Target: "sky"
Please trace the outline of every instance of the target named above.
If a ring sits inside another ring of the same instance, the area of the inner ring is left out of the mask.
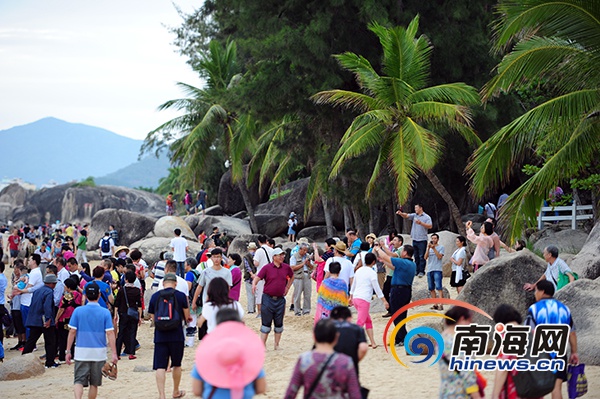
[[[177,48],[172,43],[175,37],[165,26],[178,26],[181,22],[173,3],[188,13],[202,4],[200,0],[34,0],[0,0],[0,130],[29,123],[50,116],[76,123],[82,123],[103,128],[134,139],[143,139],[149,131],[175,116],[175,113],[155,110],[164,102],[184,95],[174,84],[179,81],[202,87],[202,82],[186,63],[186,58],[176,53]]]

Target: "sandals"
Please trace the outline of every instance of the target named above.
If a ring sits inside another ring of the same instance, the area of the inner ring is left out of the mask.
[[[430,306],[430,309],[435,310],[439,310],[437,303],[435,306],[434,304],[431,308]]]
[[[185,390],[181,390],[179,391],[177,396],[173,396],[173,399],[183,398],[186,395],[186,391]]]
[[[118,372],[117,365],[118,364],[110,362],[105,363],[105,364],[102,369],[102,375],[107,378],[111,380],[116,380]]]

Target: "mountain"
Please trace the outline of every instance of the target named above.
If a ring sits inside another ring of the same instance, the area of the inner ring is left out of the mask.
[[[0,178],[19,178],[39,186],[53,180],[60,183],[84,179],[89,176],[104,176],[117,171],[133,163],[137,163],[137,158],[142,141],[125,137],[104,129],[82,124],[71,123],[54,118],[48,117],[32,123],[0,131],[0,149],[2,149],[2,166],[0,170]]]
[[[168,175],[168,169],[170,165],[169,159],[165,154],[161,153],[158,159],[152,155],[112,173],[94,179],[96,184],[101,185],[106,185],[121,186],[133,188],[142,187],[147,187],[156,188],[159,183],[159,179]]]

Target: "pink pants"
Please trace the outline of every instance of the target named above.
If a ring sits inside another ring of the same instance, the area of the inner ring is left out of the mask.
[[[370,302],[366,301],[366,300],[354,298],[353,303],[357,311],[357,320],[356,324],[361,327],[365,326],[367,330],[368,329],[373,329],[372,319],[371,319],[369,311],[370,309]]]

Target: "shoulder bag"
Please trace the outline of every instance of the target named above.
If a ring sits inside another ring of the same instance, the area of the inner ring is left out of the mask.
[[[305,393],[304,398],[305,399],[309,399],[319,383],[320,380],[328,365],[332,359],[335,354],[335,352],[329,356],[313,382],[309,390]]]
[[[127,316],[133,320],[139,320],[139,313],[137,309],[132,307],[130,307],[127,296],[125,285],[123,287],[123,293],[125,297],[127,308],[127,313],[126,311]]]

